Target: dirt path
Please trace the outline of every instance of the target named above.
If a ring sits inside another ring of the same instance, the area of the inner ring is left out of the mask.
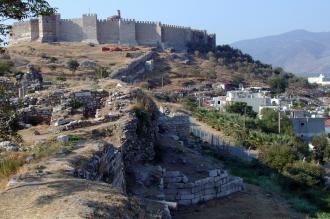
[[[287,218],[298,219],[307,218],[307,216],[302,214],[297,213],[291,209],[289,206],[279,199],[275,197],[269,197],[258,187],[250,184],[246,184],[246,192],[237,193],[225,198],[218,200],[211,201],[201,205],[183,209],[177,211],[174,215],[173,219],[244,219],[281,219]]]

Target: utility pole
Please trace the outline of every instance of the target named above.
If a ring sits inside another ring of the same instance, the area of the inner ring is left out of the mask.
[[[278,118],[278,131],[280,135],[281,133],[281,103],[279,100]]]

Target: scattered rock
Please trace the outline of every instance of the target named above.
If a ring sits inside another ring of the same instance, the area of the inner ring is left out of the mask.
[[[58,136],[57,139],[58,142],[65,143],[69,142],[69,136],[65,135],[60,135],[62,136]]]
[[[2,141],[4,142],[0,142],[0,151],[18,151],[19,149],[18,145],[15,144],[10,142],[11,141]]]
[[[32,134],[35,136],[41,135],[40,134],[40,132],[36,130],[35,131],[34,130]]]

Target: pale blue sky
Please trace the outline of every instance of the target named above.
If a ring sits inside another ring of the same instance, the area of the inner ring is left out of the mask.
[[[217,40],[218,44],[231,43],[235,41],[240,40],[276,34],[298,29],[304,29],[315,32],[330,31],[330,0],[48,0],[51,5],[57,7],[63,18],[74,18],[79,17],[84,13],[92,12],[97,13],[100,18],[105,18],[116,13],[117,8],[122,11],[122,16],[126,18],[132,18],[139,20],[160,21],[163,23],[190,26],[194,28],[206,29],[208,32],[217,34]]]

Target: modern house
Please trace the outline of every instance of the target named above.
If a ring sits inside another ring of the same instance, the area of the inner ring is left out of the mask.
[[[290,120],[291,120],[296,136],[306,140],[310,140],[315,136],[317,136],[325,134],[325,124],[326,118],[321,117],[311,116],[309,112],[303,111],[298,111],[296,110],[291,112]]]
[[[234,102],[243,102],[252,107],[252,108],[255,112],[259,113],[260,107],[265,106],[272,106],[272,100],[268,95],[268,91],[244,89],[240,89],[242,90],[229,91],[228,90],[226,99],[227,103]]]

